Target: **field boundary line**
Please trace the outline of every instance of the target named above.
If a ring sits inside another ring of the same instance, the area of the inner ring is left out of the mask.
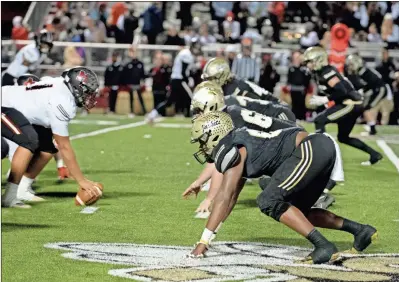
[[[70,140],[75,140],[93,136],[95,136],[103,134],[110,132],[117,131],[130,128],[138,127],[147,124],[147,123],[144,119],[144,121],[135,122],[123,125],[109,127],[97,130],[91,132],[76,134],[78,135],[71,136]],[[164,118],[160,118],[155,120],[157,121],[155,122],[160,122],[164,120]]]
[[[398,157],[384,140],[379,139],[379,140],[376,141],[378,146],[381,148],[389,159],[394,165],[399,173],[399,159]]]

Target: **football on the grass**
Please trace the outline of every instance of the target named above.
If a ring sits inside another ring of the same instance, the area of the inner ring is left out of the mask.
[[[99,200],[100,197],[101,199],[103,189],[103,185],[100,183],[94,183],[94,187],[98,190],[98,195],[92,195],[88,192],[80,187],[78,192],[75,197],[75,205],[78,206],[88,206],[93,204]]]

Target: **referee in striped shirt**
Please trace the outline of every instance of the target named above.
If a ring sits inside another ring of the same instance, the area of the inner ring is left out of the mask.
[[[249,39],[244,39],[242,42],[242,53],[238,54],[234,60],[232,66],[232,73],[241,79],[248,80],[257,84],[258,84],[260,75],[260,58],[256,57],[252,52],[252,41]]]

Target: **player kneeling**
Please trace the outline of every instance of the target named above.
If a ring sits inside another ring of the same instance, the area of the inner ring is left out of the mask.
[[[258,206],[262,212],[294,230],[309,240],[315,248],[304,261],[319,264],[333,261],[338,258],[338,250],[334,244],[326,239],[315,227],[320,227],[345,231],[354,235],[353,251],[360,251],[364,250],[377,235],[376,229],[368,225],[364,225],[338,216],[326,210],[311,208],[323,191],[332,174],[336,158],[336,151],[333,141],[323,134],[316,134],[310,135],[299,128],[290,128],[267,133],[253,129],[241,128],[235,129],[229,115],[223,112],[212,112],[203,115],[194,120],[191,138],[193,143],[199,143],[199,151],[193,155],[201,162],[213,162],[219,172],[223,174],[223,182],[214,201],[213,209],[200,241],[191,253],[191,257],[202,257],[206,252],[210,241],[215,231],[228,216],[234,207],[244,184],[243,177],[255,178],[264,175],[272,175],[271,181],[257,198]]]

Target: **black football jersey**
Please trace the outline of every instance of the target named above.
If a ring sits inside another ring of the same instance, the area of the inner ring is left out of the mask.
[[[255,178],[265,175],[271,176],[284,161],[289,158],[296,148],[296,137],[299,132],[304,130],[299,128],[292,128],[282,129],[275,131],[267,132],[244,128],[239,128],[232,131],[220,140],[219,144],[212,150],[212,158],[218,171],[223,173],[236,164],[239,157],[239,148],[243,146],[247,149],[247,157],[242,177]]]
[[[249,110],[236,105],[232,105],[227,107],[225,111],[231,116],[235,128],[248,127],[246,128],[268,132],[286,128],[298,127],[295,122],[283,120],[258,113],[259,112]]]
[[[252,82],[236,78],[234,78],[223,86],[223,91],[225,96],[231,95],[236,96],[243,96],[248,97],[254,99],[260,99],[274,102],[278,103],[280,101],[275,97],[268,91]]]
[[[362,96],[354,88],[352,84],[347,78],[340,74],[338,70],[334,67],[330,65],[326,65],[320,70],[316,72],[316,80],[318,85],[318,89],[320,94],[324,94],[326,96],[331,100],[335,101],[336,104],[341,104],[345,100],[350,99],[354,101],[362,101]],[[337,77],[342,83],[343,87],[339,88],[335,87],[329,87],[328,83],[333,77]]]
[[[274,103],[270,101],[266,101],[257,99],[252,99],[247,97],[235,96],[231,95],[229,96],[225,96],[225,102],[227,106],[237,105],[241,107],[249,110],[254,111],[260,114],[268,116],[285,120],[296,121],[295,116],[290,109],[282,105]]]
[[[379,92],[380,87],[385,87],[385,83],[382,78],[381,74],[371,68],[365,67],[359,70],[359,75],[361,79],[364,83],[365,84],[364,91],[365,92],[366,92],[371,89],[374,92]]]

